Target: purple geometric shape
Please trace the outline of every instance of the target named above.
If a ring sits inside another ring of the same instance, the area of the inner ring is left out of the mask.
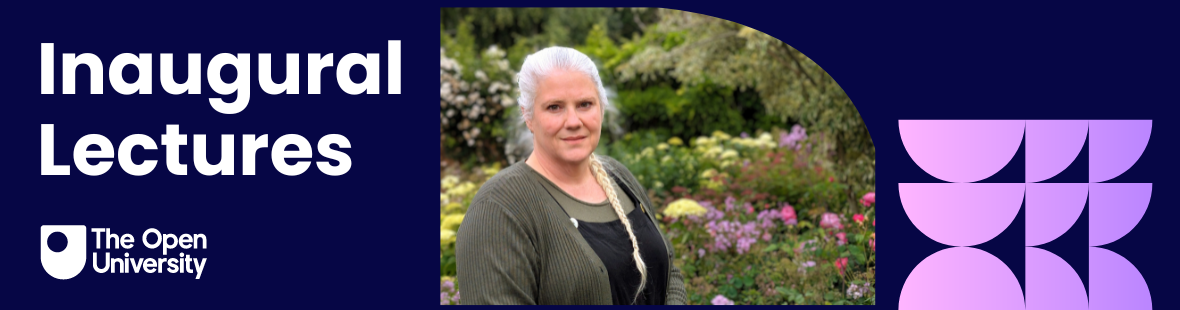
[[[1038,248],[1026,247],[1025,285],[1026,291],[1026,304],[1027,310],[1085,309],[1087,309],[1088,302],[1086,289],[1078,275],[1072,267],[1058,256],[1048,251]]]
[[[952,246],[970,246],[980,244],[997,236],[1012,223],[1021,206],[1025,189],[1025,183],[899,183],[899,196],[906,214],[914,225],[926,236],[937,242]]]
[[[1088,193],[1089,183],[1027,183],[1025,198],[1025,240],[1025,246],[1038,246],[1049,242],[1059,237],[1072,227],[1078,219],[1085,206]]]
[[[1026,124],[1025,140],[1026,170],[1026,182],[1040,182],[1048,179],[1058,174],[1068,167],[1077,157],[1086,140],[1088,127],[1087,120],[1028,120]]]
[[[1152,120],[1090,120],[1089,125],[1089,182],[1094,183],[1107,181],[1122,174],[1135,164],[1145,150],[1150,138],[1152,124]]]
[[[1152,309],[1151,293],[1139,270],[1122,256],[1110,250],[1090,246],[1089,253],[1089,309],[1096,310],[1115,309],[1124,310]]]
[[[1025,120],[899,120],[900,134],[907,152],[917,165],[934,177],[947,182],[974,182],[982,180],[1001,170],[1013,157],[1018,149],[1023,137]]]
[[[939,251],[927,257],[915,267],[904,283],[899,300],[899,309],[1009,309],[1018,310],[1025,308],[1024,297],[1019,283],[1007,265],[994,256],[982,250],[966,247],[954,247]]]
[[[1089,246],[1102,246],[1118,240],[1135,228],[1143,216],[1150,203],[1152,188],[1152,183],[1090,183],[1089,234]]]

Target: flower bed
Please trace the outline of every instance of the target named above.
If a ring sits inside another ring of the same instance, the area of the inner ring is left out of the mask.
[[[674,264],[682,269],[690,304],[875,304],[875,192],[854,193],[849,185],[837,183],[818,148],[824,147],[822,137],[808,138],[804,129],[797,126],[790,131],[768,132],[750,136],[743,134],[736,137],[720,132],[686,141],[676,137],[664,139],[652,133],[633,133],[602,148],[605,153],[621,161],[639,179],[655,202],[663,205],[657,217],[668,238],[673,241],[675,253]],[[468,205],[480,185],[499,170],[498,164],[466,172],[444,172],[440,188],[440,248],[442,304],[457,304],[461,283],[454,282],[454,237]]]

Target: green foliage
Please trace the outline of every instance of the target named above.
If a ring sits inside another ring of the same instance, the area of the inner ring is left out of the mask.
[[[654,130],[665,136],[691,137],[705,135],[715,131],[721,131],[731,133],[765,131],[777,126],[782,127],[783,123],[766,113],[756,93],[742,91],[710,83],[703,83],[694,85],[683,85],[679,90],[663,85],[644,88],[619,90],[616,102],[621,114],[626,116],[627,127],[633,130]]]
[[[875,181],[874,176],[862,172],[872,170],[875,163],[875,151],[867,129],[851,101],[837,83],[820,67],[793,47],[762,32],[728,21],[688,12],[661,9],[659,23],[646,34],[664,38],[643,40],[644,47],[626,61],[613,68],[621,81],[657,82],[670,78],[685,84],[716,84],[741,90],[751,89],[759,93],[767,113],[784,122],[797,122],[816,132],[830,136],[833,143],[824,150],[833,156],[842,181],[852,183],[854,188],[869,189]]]

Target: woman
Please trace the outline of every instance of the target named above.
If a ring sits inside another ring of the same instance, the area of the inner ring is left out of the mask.
[[[686,296],[681,272],[672,263],[672,247],[656,224],[652,204],[636,179],[623,165],[612,159],[592,154],[600,137],[607,97],[596,67],[586,55],[570,48],[549,47],[527,57],[518,76],[519,100],[523,120],[533,135],[533,151],[527,160],[504,169],[484,184],[473,200],[459,231],[456,246],[458,282],[463,284],[463,304],[685,304]]]

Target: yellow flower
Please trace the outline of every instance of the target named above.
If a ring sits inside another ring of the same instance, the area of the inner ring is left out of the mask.
[[[441,229],[448,230],[457,230],[464,218],[464,214],[455,214],[453,215],[449,215],[442,219]]]
[[[666,142],[669,144],[674,146],[678,146],[683,145],[683,141],[678,137],[672,137]]]
[[[465,196],[470,193],[471,193],[477,189],[477,187],[474,183],[470,182],[465,182],[458,185],[448,190],[447,190],[446,194],[452,196]]]
[[[687,198],[682,198],[671,203],[663,212],[664,215],[676,218],[686,215],[692,215],[699,216],[704,214],[708,211],[695,201]]]
[[[669,147],[669,145],[665,143],[661,143],[657,145],[657,149],[661,151],[667,150]]]
[[[713,132],[712,137],[715,138],[719,140],[728,140],[732,137],[731,136],[723,132],[718,130]]]
[[[446,229],[440,229],[440,245],[445,246],[455,242],[456,240],[456,236],[455,231]]]
[[[705,179],[710,179],[717,174],[716,170],[712,169],[707,169],[700,174],[700,178]]]
[[[459,181],[458,177],[451,175],[449,175],[441,179],[441,186],[443,190],[448,190],[454,187]]]
[[[501,168],[499,163],[494,163],[494,164],[487,166],[481,168],[482,172],[487,176],[489,177],[494,175],[499,172]]]
[[[723,147],[717,146],[712,146],[705,150],[703,156],[707,158],[711,158],[716,157],[723,153],[724,151]]]
[[[643,149],[640,154],[640,157],[653,157],[654,155],[654,151],[651,147],[647,147]]]
[[[720,158],[723,159],[729,159],[736,158],[738,155],[737,151],[733,150],[724,150],[726,151],[722,152]]]
[[[706,147],[712,144],[713,142],[712,138],[701,136],[703,137],[698,137],[694,142],[696,146],[702,147]]]
[[[447,204],[444,208],[444,212],[448,214],[457,213],[462,213],[464,208],[462,204],[455,202],[454,202]]]

